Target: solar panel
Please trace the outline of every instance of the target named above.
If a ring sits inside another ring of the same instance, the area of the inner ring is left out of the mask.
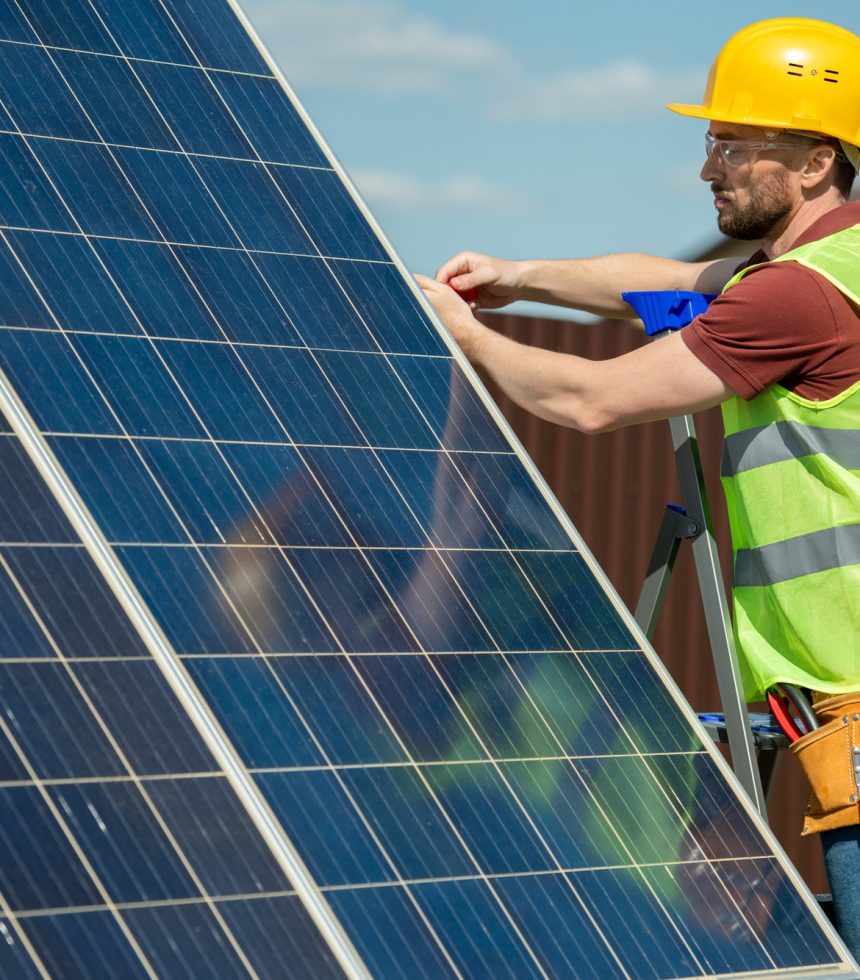
[[[6,489],[0,504],[0,974],[4,977],[560,976],[637,978],[727,975],[858,976],[849,958],[645,646],[637,629],[423,300],[233,4],[217,0],[21,0],[0,6],[0,464]]]

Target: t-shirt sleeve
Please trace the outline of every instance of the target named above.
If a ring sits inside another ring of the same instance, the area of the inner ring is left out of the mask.
[[[708,309],[681,332],[689,350],[743,398],[750,399],[776,382],[792,389],[796,381],[812,373],[830,358],[838,341],[838,331],[826,284],[814,273],[794,261],[763,266],[751,271],[733,287],[713,301]]]

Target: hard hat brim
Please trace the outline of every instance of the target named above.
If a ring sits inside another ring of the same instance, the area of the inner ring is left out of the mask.
[[[706,106],[691,104],[667,104],[665,107],[671,111],[679,114],[696,118],[708,119],[712,118]]]

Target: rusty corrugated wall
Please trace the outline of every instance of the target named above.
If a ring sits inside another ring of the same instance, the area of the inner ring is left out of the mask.
[[[624,601],[634,609],[666,503],[681,501],[667,422],[645,424],[597,436],[589,436],[536,419],[493,391],[506,417]],[[719,701],[691,549],[682,544],[653,644],[690,703],[699,711],[718,709]],[[629,323],[611,321],[586,324],[504,314],[483,314],[482,318],[506,335],[520,341],[599,360],[620,355],[643,343],[643,334]],[[770,807],[771,824],[780,842],[814,891],[827,890],[818,840],[799,838],[807,790],[794,759],[784,758],[778,764]],[[696,415],[696,426],[718,543],[724,562],[730,551],[727,524],[718,475],[722,430],[719,409]]]

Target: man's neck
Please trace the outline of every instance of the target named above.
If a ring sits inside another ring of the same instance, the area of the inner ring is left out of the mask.
[[[802,233],[824,215],[846,203],[845,197],[835,193],[822,196],[810,201],[804,201],[797,210],[781,221],[763,241],[762,246],[767,256],[771,259],[777,258],[789,251]]]

